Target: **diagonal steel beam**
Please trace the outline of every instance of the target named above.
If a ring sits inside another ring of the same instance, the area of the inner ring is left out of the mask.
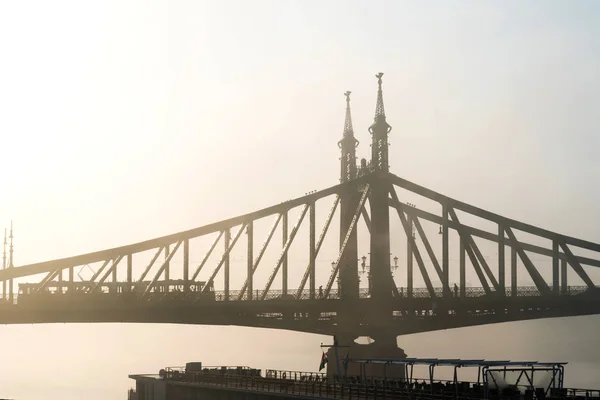
[[[111,266],[105,273],[97,283],[93,286],[89,292],[89,293],[93,293],[97,291],[97,290],[108,277],[116,268],[118,264],[119,264],[123,257],[122,255],[119,255],[113,262]]]
[[[315,245],[314,254],[315,259],[319,252],[336,210],[340,202],[340,197],[337,195],[335,201],[328,215],[324,226],[319,237]],[[302,292],[303,291],[310,275],[312,265],[309,259],[309,263],[305,271],[296,294],[296,298],[300,300]]]
[[[550,294],[551,290],[539,272],[535,267],[521,246],[511,228],[506,225],[505,230],[508,236],[509,241],[510,241],[521,259],[526,269],[530,275],[534,283],[542,295]]]
[[[499,291],[499,284],[489,266],[485,260],[478,247],[469,233],[462,230],[459,233],[463,239],[466,245],[468,245],[471,249],[478,261],[478,265],[483,269],[493,286],[495,290]],[[461,224],[454,209],[449,206],[449,212],[452,218],[456,223]]]
[[[329,196],[346,192],[351,188],[356,187],[368,181],[371,177],[365,176],[322,190],[250,213],[238,216],[192,229],[140,242],[118,247],[70,257],[21,266],[17,268],[8,268],[0,271],[0,280],[5,280],[50,272],[58,268],[96,263],[110,258],[117,254],[134,254],[151,250],[182,240],[195,238],[238,226],[246,221],[257,220],[316,201]]]
[[[190,282],[194,282],[211,255],[218,243],[220,239],[223,235],[225,231],[220,231],[218,236],[216,237],[208,251],[205,254],[201,262],[196,269],[190,280]]]
[[[429,241],[420,222],[418,217],[414,217],[413,220],[418,233],[421,238],[428,255],[431,260],[435,270],[440,279],[441,282],[444,282],[443,272],[435,254]],[[449,290],[449,284],[448,284],[446,289]]]
[[[89,283],[93,283],[101,274],[108,265],[110,263],[111,259],[109,258],[104,261],[102,265],[92,276],[88,281]]]
[[[462,229],[471,235],[477,237],[496,243],[499,241],[499,237],[497,233],[493,233],[467,225],[457,223],[453,221],[448,221],[448,227],[455,230]],[[411,207],[409,208],[405,208],[405,212],[412,214],[414,218],[418,217],[431,222],[441,225],[443,220],[442,217],[415,207]],[[520,244],[525,251],[551,257],[553,256],[553,250],[539,246],[524,242],[520,242]],[[596,267],[600,267],[600,260],[579,256],[575,256],[579,263]],[[560,252],[558,257],[562,260],[566,260],[566,257],[564,253]],[[390,198],[390,207],[396,207],[395,203]],[[505,245],[510,247],[510,242],[505,242]]]
[[[468,233],[460,227],[462,226],[459,221],[453,208],[450,207],[448,211],[451,217],[457,225],[456,224],[456,229],[458,233],[463,244],[464,248],[479,279],[486,294],[490,294],[491,290],[486,278],[480,266],[476,256],[472,248]]]
[[[589,288],[595,288],[595,285],[571,251],[567,244],[563,241],[561,241],[560,244],[567,258],[568,263],[572,266],[573,269],[585,283]]]
[[[264,300],[279,270],[285,256],[286,256],[289,249],[305,216],[310,207],[310,204],[306,204],[301,214],[291,232],[288,238],[277,261],[276,265],[265,286],[263,293],[259,297],[260,300]]]
[[[160,255],[164,248],[160,247],[153,257],[148,265],[144,271],[141,275],[138,281],[138,283],[142,283],[149,272]]]
[[[367,210],[365,206],[362,207],[361,213],[369,234],[371,233],[371,223],[369,215]]]
[[[423,279],[427,288],[431,298],[436,298],[435,290],[433,286],[427,270],[424,263],[419,250],[417,246],[416,241],[412,234],[412,230],[408,221],[404,213],[398,208],[396,208],[397,213],[400,220],[403,226],[407,239],[411,244],[412,252],[416,260]],[[398,201],[397,196],[393,188],[390,191],[393,197],[395,196],[396,201]]]
[[[429,242],[420,222],[418,216],[413,216],[412,220],[422,240],[429,257],[431,260],[438,276],[441,282],[444,282],[442,269]],[[404,206],[399,200],[399,199],[393,185],[391,185],[390,193],[392,198],[391,199],[392,205],[400,216],[400,212],[409,214],[413,215],[410,211],[413,207]]]
[[[335,266],[331,274],[324,292],[324,298],[328,297],[334,281],[340,267],[339,263],[342,257],[347,244],[354,229],[356,225],[362,209],[367,199],[370,188],[370,184],[367,183],[364,188],[362,196],[360,200],[356,211],[351,222],[342,245],[337,259],[335,263]]]
[[[203,292],[208,292],[213,283],[216,276],[225,262],[236,243],[246,228],[247,223],[243,223],[233,239],[230,243],[229,247],[225,250],[222,256],[220,261],[207,282],[206,283],[203,289]]]
[[[257,269],[260,262],[270,242],[279,223],[283,219],[283,214],[279,214],[277,218],[272,225],[268,235],[263,244],[260,251],[255,260],[252,267],[252,276]],[[243,285],[239,295],[238,296],[238,300],[242,300],[244,295],[248,288],[249,284],[248,277]]]
[[[145,289],[144,294],[149,293],[151,289],[155,286],[157,282],[160,278],[160,276],[168,267],[171,260],[183,242],[183,240],[178,241],[172,251],[166,251],[165,253],[167,255],[163,263],[156,273],[154,277],[150,283]]]
[[[515,220],[498,215],[480,208],[451,198],[411,182],[390,173],[388,177],[394,184],[407,190],[440,203],[444,203],[448,204],[454,208],[489,221],[512,227],[516,229],[552,240],[556,238],[561,238],[565,243],[589,250],[600,252],[600,243],[595,243],[557,233]]]
[[[58,274],[61,270],[57,269],[53,271],[48,273],[43,279],[38,287],[36,291],[36,293],[42,293],[42,292],[47,286]]]

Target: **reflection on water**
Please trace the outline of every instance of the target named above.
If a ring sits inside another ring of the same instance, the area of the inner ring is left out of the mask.
[[[0,397],[59,399],[67,398],[114,399],[126,398],[126,392],[133,382],[126,377],[130,373],[155,373],[167,366],[183,365],[188,361],[201,361],[209,365],[245,365],[260,368],[317,371],[320,359],[320,343],[332,340],[324,336],[282,331],[231,327],[123,324],[56,324],[46,325],[1,326],[2,361],[0,365]],[[600,375],[600,351],[596,332],[600,327],[600,316],[594,316],[511,323],[427,333],[400,337],[399,342],[409,356],[421,357],[555,361],[567,361],[565,385],[572,387],[597,388]],[[465,369],[460,371],[459,378],[467,380],[476,380],[476,371]],[[451,378],[452,370],[439,368],[439,378]]]

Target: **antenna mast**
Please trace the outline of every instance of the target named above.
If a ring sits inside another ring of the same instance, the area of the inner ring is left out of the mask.
[[[11,219],[10,229],[9,240],[10,238],[9,251],[9,261],[8,268],[12,268],[14,267],[13,260],[13,248],[14,250],[13,243],[13,222]],[[9,283],[9,293],[8,295],[9,301],[12,305],[13,303],[13,280],[14,279],[10,278]]]
[[[7,241],[7,231],[5,227],[4,232],[3,251],[3,255],[2,270],[6,269],[6,265],[7,255],[6,251]],[[7,296],[6,295],[6,280],[3,280],[2,285],[2,299],[5,300]]]

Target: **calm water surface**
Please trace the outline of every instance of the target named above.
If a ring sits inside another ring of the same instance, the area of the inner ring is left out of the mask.
[[[320,360],[320,343],[332,341],[329,337],[292,332],[232,327],[116,324],[53,324],[45,325],[0,326],[0,339],[2,355],[0,366],[0,397],[19,399],[125,399],[127,390],[134,384],[127,376],[136,373],[156,373],[161,367],[183,365],[188,361],[201,361],[207,365],[244,365],[261,368],[316,371]],[[399,343],[410,357],[511,359],[549,361],[568,361],[565,384],[571,387],[600,387],[600,316],[555,319],[492,325],[399,337]],[[470,378],[466,369],[462,378]]]

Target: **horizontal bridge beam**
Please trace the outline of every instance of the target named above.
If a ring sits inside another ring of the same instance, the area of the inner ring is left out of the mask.
[[[497,243],[499,238],[497,233],[493,233],[477,228],[462,224],[457,224],[456,222],[449,220],[448,223],[448,227],[456,230],[460,227],[473,236],[485,239]],[[404,207],[400,206],[401,209],[410,214],[440,225],[442,224],[442,217],[432,213],[413,207]],[[523,249],[523,250],[542,255],[552,257],[553,253],[552,249],[548,249],[540,246],[519,241]],[[577,261],[581,264],[597,267],[600,267],[600,259],[594,259],[586,257],[576,256]],[[559,258],[567,261],[567,257],[564,252],[559,252]],[[394,208],[398,208],[392,199],[390,199],[390,206]],[[511,248],[511,241],[505,239],[505,245]]]

